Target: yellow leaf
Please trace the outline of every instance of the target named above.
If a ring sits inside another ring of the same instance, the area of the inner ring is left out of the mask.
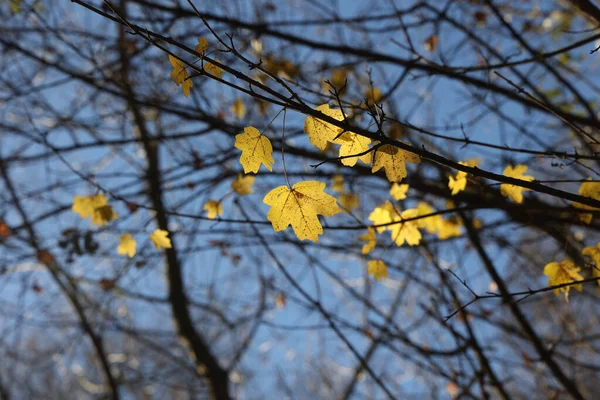
[[[368,266],[367,270],[368,274],[373,276],[375,280],[379,280],[382,278],[387,278],[388,276],[387,267],[385,263],[383,261],[379,260],[371,260],[369,261],[368,262]]]
[[[263,202],[271,207],[268,213],[267,217],[272,224],[275,232],[284,231],[290,224],[299,240],[307,239],[316,242],[318,241],[318,235],[324,233],[317,215],[332,216],[341,212],[334,197],[324,192],[325,183],[316,181],[304,181],[296,183],[290,190],[287,186],[281,186],[272,190],[264,197]]]
[[[349,132],[346,138],[349,140],[341,142],[341,146],[339,150],[339,157],[344,157],[362,153],[369,150],[369,144],[371,143],[371,139]],[[359,159],[363,162],[367,164],[371,162],[372,153],[370,152],[361,156],[357,157],[342,158],[341,160],[342,164],[351,167],[355,165]]]
[[[388,201],[386,202],[375,208],[369,216],[369,220],[373,222],[374,225],[384,225],[393,222],[393,216],[398,215],[393,205]],[[375,228],[378,233],[384,232],[387,228],[386,226],[379,226]]]
[[[220,201],[214,200],[210,200],[204,204],[203,210],[207,210],[207,217],[210,219],[214,219],[218,216],[222,216],[222,205]]]
[[[206,38],[202,37],[201,37],[199,38],[198,39],[198,44],[196,45],[195,50],[198,53],[204,53],[208,48],[208,41]]]
[[[451,219],[449,220],[440,217],[438,224],[437,231],[438,239],[445,240],[452,237],[457,237],[461,235],[461,224],[458,222]]]
[[[236,135],[235,147],[243,151],[240,158],[240,162],[244,169],[244,173],[252,172],[257,173],[260,167],[261,163],[271,172],[273,167],[269,164],[273,164],[274,160],[272,156],[273,149],[270,140],[255,128],[251,126],[244,128],[244,133]]]
[[[345,193],[340,195],[339,200],[340,206],[346,211],[350,211],[354,209],[359,207],[359,199],[357,194],[347,193]]]
[[[554,286],[579,281],[584,279],[579,273],[580,268],[574,266],[573,262],[569,260],[564,260],[559,263],[557,262],[551,262],[544,267],[544,274],[548,276],[548,286]],[[568,302],[568,294],[571,286],[581,292],[582,288],[582,284],[576,284],[559,288],[553,290],[554,294],[558,296],[561,291],[565,294],[565,298]]]
[[[342,193],[344,192],[344,182],[343,177],[339,175],[335,175],[332,180],[332,183],[331,190],[335,192]]]
[[[595,265],[587,265],[592,267],[592,275],[596,278],[600,278],[600,242],[595,246],[590,246],[583,248],[582,255],[590,257]],[[600,280],[598,280],[597,283],[600,287]]]
[[[168,235],[168,231],[159,229],[156,229],[150,236],[150,238],[155,248],[159,249],[162,248],[172,248],[171,240],[167,237]]]
[[[126,234],[121,235],[119,241],[119,245],[117,249],[118,254],[123,255],[128,255],[130,259],[135,255],[136,251],[136,242],[133,238],[129,233],[124,233]]]
[[[231,182],[231,187],[237,194],[241,195],[245,195],[253,193],[253,189],[251,187],[255,180],[255,176],[251,175],[243,176],[240,174],[238,174],[235,180]]]
[[[375,229],[370,227],[367,228],[367,233],[359,237],[359,238],[360,239],[358,240],[368,242],[363,245],[362,250],[362,254],[365,255],[369,253],[375,248],[376,244],[376,236]]]
[[[192,82],[185,68],[185,64],[180,60],[173,56],[169,54],[169,60],[173,68],[171,72],[171,78],[174,82],[178,86],[182,85],[182,90],[185,96],[188,97],[190,93]]]
[[[366,101],[369,106],[373,106],[375,103],[379,103],[383,97],[380,89],[375,87],[371,88],[369,88],[365,94]]]
[[[107,223],[118,218],[118,216],[110,205],[104,205],[94,209],[94,213],[91,216],[91,222],[96,225],[103,226]]]
[[[96,208],[106,205],[108,203],[108,199],[102,194],[101,193],[91,196],[75,196],[73,202],[72,211],[79,214],[81,218],[86,218],[93,215]]]
[[[401,200],[406,199],[409,186],[408,184],[402,184],[394,183],[391,188],[390,190],[390,194],[394,199],[398,201]]]
[[[348,139],[349,132],[346,132],[336,139],[336,138],[343,130],[343,129],[312,116],[308,116],[305,121],[304,131],[309,135],[310,143],[321,150],[325,150],[329,141],[337,144],[341,144]],[[339,121],[343,121],[344,118],[342,110],[338,109],[330,109],[329,104],[324,104],[317,107],[316,110]]]
[[[509,197],[513,201],[517,203],[522,203],[523,199],[522,191],[531,190],[526,188],[509,184],[501,184],[500,189],[502,195]],[[528,167],[524,165],[519,164],[514,167],[510,166],[510,165],[505,168],[503,175],[509,177],[526,181],[530,182],[534,180],[534,176],[522,175],[527,171]]]
[[[457,194],[465,189],[467,184],[467,173],[463,171],[459,171],[455,177],[449,176],[449,182],[448,186],[452,191],[453,196]],[[458,163],[465,166],[473,167],[478,164],[478,159],[470,159],[472,160],[462,161]]]
[[[344,68],[339,68],[332,71],[331,77],[329,81],[337,91],[341,90],[345,83],[349,72],[349,70]],[[322,89],[328,91],[332,89],[330,85],[324,82],[322,84]]]
[[[390,145],[383,145],[375,151],[373,158],[372,172],[374,173],[384,167],[387,179],[391,182],[400,182],[407,174],[405,164],[405,162],[420,163],[420,157],[413,153],[399,149]]]
[[[246,114],[246,109],[244,104],[241,98],[237,98],[231,107],[231,110],[235,117],[239,119],[243,119]]]
[[[204,70],[208,73],[220,79],[222,78],[222,74],[224,71],[223,69],[219,67],[215,64],[208,60],[207,59],[204,65]],[[220,59],[215,59],[216,62],[220,63]]]
[[[399,246],[403,245],[405,242],[411,246],[419,244],[422,236],[419,230],[417,220],[403,222],[399,222],[408,219],[419,217],[418,209],[407,209],[402,212],[399,217],[397,214],[393,217],[394,222],[398,222],[397,224],[391,225],[387,228],[391,231],[392,240]]]
[[[579,190],[579,195],[585,197],[589,197],[600,201],[600,182],[592,182],[590,177],[586,181],[581,183]],[[580,214],[579,215],[579,219],[585,223],[589,225],[593,218],[593,214],[589,213]],[[576,202],[573,202],[572,205],[577,208],[587,210],[597,210],[597,208],[580,203]]]

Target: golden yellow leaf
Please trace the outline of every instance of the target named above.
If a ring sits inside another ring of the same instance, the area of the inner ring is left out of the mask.
[[[207,210],[207,217],[210,219],[214,219],[218,216],[222,216],[222,205],[220,201],[214,200],[208,200],[204,205],[203,210]]]
[[[382,204],[374,209],[369,216],[369,220],[373,222],[374,225],[384,225],[393,222],[393,217],[397,215],[397,213],[393,205],[388,200]],[[386,226],[377,226],[375,228],[378,233],[384,232],[387,228]]]
[[[169,54],[169,60],[173,68],[171,72],[171,78],[176,84],[178,86],[182,85],[182,90],[185,96],[189,97],[192,82],[189,78],[188,72],[185,68],[185,64],[180,60],[173,56]]]
[[[523,199],[522,191],[531,190],[526,188],[509,184],[501,184],[500,189],[502,195],[509,197],[513,201],[517,203],[522,203]],[[510,165],[505,168],[503,175],[505,176],[530,182],[534,180],[534,176],[522,175],[527,171],[528,167],[524,165],[519,164],[514,167]]]
[[[238,174],[235,180],[231,182],[231,187],[237,194],[241,195],[245,195],[253,193],[253,189],[251,187],[255,180],[255,176],[251,175],[242,176],[241,174]]]
[[[341,144],[348,139],[349,132],[340,135],[343,131],[343,129],[317,118],[312,116],[308,116],[305,121],[304,131],[308,134],[310,143],[319,149],[324,151],[329,141],[337,144]],[[338,109],[330,109],[329,104],[324,104],[317,107],[316,110],[339,121],[343,121],[344,118],[342,110]]]
[[[441,223],[442,218],[440,214],[417,219],[418,228],[425,228],[428,233],[432,234],[436,233]],[[427,203],[421,201],[417,206],[419,216],[429,215],[437,211]]]
[[[375,151],[373,158],[372,172],[374,173],[384,167],[387,179],[391,182],[398,182],[407,176],[405,162],[420,163],[420,157],[413,153],[388,145],[383,145]]]
[[[241,98],[237,98],[231,107],[231,110],[235,117],[239,119],[243,119],[245,117],[246,113],[246,108],[243,101],[242,102]]]
[[[204,65],[204,70],[208,73],[220,79],[222,78],[222,74],[224,70],[215,64],[208,60],[207,59]],[[215,59],[216,62],[220,63],[220,59]]]
[[[107,223],[112,221],[118,218],[118,215],[110,205],[104,205],[94,209],[94,213],[91,216],[91,222],[96,225],[103,226]]]
[[[583,248],[582,255],[590,257],[595,265],[589,265],[592,269],[592,275],[596,278],[600,278],[600,242],[595,246],[590,246]],[[600,280],[598,280],[597,283],[600,287]]]
[[[329,81],[337,91],[341,90],[345,83],[349,72],[349,70],[345,68],[339,68],[332,71],[331,77]],[[328,91],[332,89],[330,85],[323,81],[322,86],[323,90]]]
[[[117,250],[118,254],[123,255],[128,255],[130,259],[135,255],[136,251],[136,242],[133,238],[129,233],[125,233],[120,236],[119,243]]]
[[[371,275],[377,280],[388,277],[387,267],[385,263],[383,261],[379,260],[372,260],[368,261],[368,266],[367,271],[369,275]]]
[[[437,231],[438,239],[445,240],[452,237],[457,237],[461,235],[461,224],[457,221],[450,219],[451,220],[440,218],[438,224]]]
[[[251,126],[244,128],[244,133],[236,135],[235,147],[243,151],[240,158],[240,162],[244,169],[244,173],[252,172],[257,173],[260,167],[261,163],[270,171],[272,171],[272,165],[274,162],[272,155],[273,149],[270,140],[259,132],[256,128]]]
[[[399,246],[403,245],[405,241],[409,245],[413,246],[419,244],[422,236],[418,228],[417,220],[403,222],[399,222],[404,220],[419,217],[418,209],[408,209],[401,212],[400,217],[396,214],[393,218],[394,222],[398,222],[398,223],[389,226],[388,228],[391,232],[392,240]]]
[[[588,177],[586,181],[581,183],[579,190],[579,195],[585,197],[589,197],[600,201],[600,182],[596,182],[590,181],[592,179]],[[593,214],[588,213],[579,214],[579,219],[585,223],[589,225],[593,218]],[[597,208],[580,203],[576,202],[573,202],[572,205],[577,208],[587,210],[597,210]]]
[[[331,190],[335,192],[342,193],[344,192],[344,181],[342,176],[340,175],[335,175],[334,177],[333,175]]]
[[[390,194],[394,199],[398,201],[401,200],[406,199],[409,186],[408,184],[402,184],[394,183],[391,188],[390,190]]]
[[[548,276],[548,286],[554,286],[579,281],[584,279],[579,273],[580,268],[574,266],[573,262],[569,260],[564,260],[559,263],[557,262],[551,262],[544,267],[544,274]],[[558,296],[560,292],[563,292],[567,301],[570,288],[572,287],[581,292],[582,288],[582,284],[575,284],[573,285],[567,286],[553,290],[554,294]]]
[[[367,227],[367,233],[359,237],[359,238],[360,239],[358,240],[368,242],[363,245],[362,250],[362,254],[365,255],[369,253],[375,248],[376,244],[376,236],[375,229],[371,227]]]
[[[362,153],[369,150],[369,144],[371,143],[371,139],[349,132],[347,136],[346,135],[347,140],[342,141],[339,151],[339,157],[344,157]],[[359,159],[366,164],[371,163],[372,153],[370,152],[361,156],[344,158],[341,159],[342,164],[351,167],[355,165]]]
[[[199,38],[198,39],[198,44],[196,45],[195,50],[198,53],[204,53],[208,48],[208,41],[206,38],[202,37],[201,37]]]
[[[155,248],[159,249],[162,248],[172,248],[172,246],[170,238],[168,238],[168,231],[160,229],[156,229],[150,236],[150,238]]]
[[[467,184],[467,173],[463,171],[458,171],[455,177],[450,176],[448,186],[452,191],[453,196],[457,194],[465,189]],[[469,159],[471,160],[462,161],[458,163],[465,166],[473,167],[477,165],[479,160],[475,159]]]
[[[108,203],[108,199],[102,194],[101,193],[91,196],[75,196],[73,202],[72,207],[72,211],[79,214],[81,218],[86,218],[93,215],[96,208],[106,205]]]
[[[373,106],[375,103],[379,103],[383,97],[380,89],[375,87],[371,88],[369,88],[365,94],[366,101],[369,106]]]
[[[275,232],[284,231],[290,224],[299,240],[307,239],[316,242],[318,241],[318,235],[323,233],[323,229],[317,215],[332,216],[341,212],[334,197],[324,192],[326,184],[318,181],[303,181],[295,184],[291,189],[286,186],[281,186],[272,190],[264,197],[263,202],[271,207],[268,213],[267,217],[272,224]]]
[[[346,211],[350,211],[354,209],[359,207],[359,199],[357,194],[348,193],[344,193],[340,195],[339,199],[339,203],[342,208]]]

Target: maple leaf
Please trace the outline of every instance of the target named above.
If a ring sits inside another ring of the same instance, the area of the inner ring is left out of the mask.
[[[135,255],[136,251],[136,242],[133,238],[130,233],[125,233],[120,236],[119,243],[117,250],[118,254],[123,255],[128,255],[130,259]]]
[[[419,228],[425,228],[428,233],[432,234],[437,232],[439,225],[440,227],[442,217],[438,214],[416,220]],[[429,215],[437,211],[427,203],[421,201],[417,206],[419,216]]]
[[[205,53],[208,48],[208,41],[207,39],[203,37],[199,37],[198,39],[198,43],[195,48],[195,51],[198,53]]]
[[[380,89],[375,87],[371,88],[369,88],[365,94],[365,98],[368,106],[372,106],[376,103],[380,102],[383,96]]]
[[[439,239],[444,240],[453,237],[457,237],[461,235],[461,224],[458,222],[451,219],[450,220],[442,218],[440,218],[438,222],[437,231],[437,235]]]
[[[254,192],[251,187],[255,180],[255,176],[251,175],[242,176],[242,174],[238,174],[235,180],[231,182],[231,187],[233,191],[240,195],[245,195],[250,194]]]
[[[573,262],[570,260],[564,260],[559,263],[557,262],[551,262],[544,267],[544,274],[548,276],[548,286],[554,286],[583,280],[583,277],[579,273],[580,268],[574,266]],[[581,292],[582,290],[582,284],[576,284],[552,290],[557,297],[561,291],[565,294],[565,298],[568,302],[568,296],[570,288],[572,287]]]
[[[190,78],[183,62],[177,58],[169,54],[169,60],[173,68],[171,72],[171,78],[177,86],[182,86],[183,94],[187,97],[189,97],[192,84],[192,80],[187,78]]]
[[[244,133],[236,135],[235,147],[242,151],[240,158],[240,162],[244,169],[244,173],[252,172],[257,173],[260,167],[261,163],[270,171],[272,171],[272,165],[274,162],[272,155],[273,149],[270,140],[259,132],[256,128],[251,126],[244,128]]]
[[[72,211],[79,214],[81,218],[86,218],[92,216],[96,208],[106,205],[108,203],[108,199],[102,194],[101,193],[91,196],[75,196],[73,202],[72,207]]]
[[[589,197],[600,201],[600,182],[591,182],[591,178],[587,178],[586,181],[581,183],[579,190],[579,195],[585,197]],[[585,213],[583,214],[579,214],[579,219],[589,225],[593,218],[593,214],[589,213]],[[577,208],[587,210],[597,210],[597,208],[580,203],[576,202],[573,202],[572,205]]]
[[[91,217],[91,222],[96,225],[103,226],[107,223],[118,218],[118,215],[110,205],[104,205],[99,207],[95,208],[94,212]]]
[[[11,231],[8,225],[5,221],[0,221],[0,237],[4,238],[8,238],[11,234]]]
[[[455,177],[450,176],[448,186],[452,191],[453,196],[457,194],[465,189],[467,184],[467,173],[463,171],[459,171]],[[473,167],[478,164],[478,159],[470,159],[472,160],[462,161],[458,163],[465,166]]]
[[[595,265],[589,265],[592,269],[592,273],[593,277],[600,278],[600,242],[595,246],[591,246],[585,247],[582,251],[582,255],[590,257]],[[598,280],[596,284],[600,285],[600,280]]]
[[[240,99],[242,98],[237,98],[231,106],[230,108],[235,117],[239,119],[243,119],[246,114],[246,108],[244,102]]]
[[[341,212],[334,197],[324,192],[326,183],[317,181],[301,181],[292,186],[291,190],[286,186],[281,186],[272,190],[264,197],[263,202],[271,207],[266,218],[272,223],[275,232],[285,230],[290,224],[299,240],[307,239],[316,242],[318,241],[318,235],[323,233],[323,229],[317,215],[332,216]]]
[[[214,200],[210,200],[204,204],[203,210],[204,210],[208,211],[207,216],[209,219],[214,219],[218,216],[222,216],[222,205],[220,201]]]
[[[368,274],[373,276],[378,281],[383,278],[387,278],[388,276],[387,267],[385,263],[383,261],[379,260],[372,260],[368,261],[368,266],[367,270]]]
[[[509,184],[501,184],[500,189],[502,195],[509,197],[513,201],[517,203],[522,203],[523,199],[523,195],[522,192],[530,190],[530,189],[517,186]],[[534,180],[534,176],[522,175],[527,171],[528,167],[524,165],[519,164],[514,167],[510,165],[505,168],[502,175],[509,177],[526,181],[530,182]]]
[[[375,248],[376,244],[376,236],[375,229],[371,227],[367,227],[367,233],[363,235],[362,234],[359,238],[360,241],[368,242],[363,245],[362,250],[362,254],[365,255],[369,253]]]
[[[160,229],[156,229],[150,236],[150,239],[156,249],[165,248],[172,248],[171,240],[167,237],[169,233],[168,231]]]
[[[406,199],[408,188],[409,190],[409,185],[407,184],[402,184],[394,183],[391,188],[389,193],[394,199],[398,201],[401,200]]]
[[[398,215],[393,205],[388,200],[382,204],[374,209],[369,216],[369,220],[373,222],[374,225],[384,225],[393,222],[393,216]],[[377,226],[375,228],[378,233],[384,232],[387,228],[386,226]]]
[[[312,116],[308,116],[305,121],[304,130],[309,136],[310,143],[321,150],[325,150],[329,141],[330,142],[340,144],[347,140],[350,132],[345,132],[344,134],[340,135],[343,131],[343,129],[317,118]],[[340,121],[344,121],[344,116],[342,110],[338,109],[330,109],[329,104],[324,104],[317,107],[316,110],[328,116]]]
[[[339,175],[335,175],[334,177],[333,175],[332,181],[331,190],[335,192],[342,193],[344,192],[344,181],[343,177]]]
[[[407,176],[405,162],[420,163],[420,157],[415,154],[395,147],[390,145],[383,145],[376,149],[373,158],[372,172],[374,173],[384,167],[387,179],[391,182],[398,182]]]
[[[399,222],[388,227],[391,232],[392,240],[399,246],[403,245],[405,241],[409,246],[419,245],[422,236],[418,228],[417,220],[402,222],[404,220],[418,217],[419,213],[417,209],[408,209],[403,211],[402,211],[400,215],[396,214],[393,218],[393,222]]]
[[[349,132],[347,138],[348,140],[342,142],[339,151],[339,157],[344,157],[362,153],[369,150],[369,144],[371,143],[371,139]],[[361,156],[344,158],[340,159],[342,164],[351,167],[355,165],[359,159],[366,164],[371,163],[372,153],[370,152]]]
[[[349,193],[342,193],[339,198],[339,202],[340,206],[345,210],[343,211],[350,211],[354,209],[359,207],[359,199],[357,194]]]
[[[222,74],[224,70],[215,64],[208,60],[205,60],[208,62],[204,64],[204,70],[208,73],[220,79],[222,78]],[[220,59],[215,59],[215,62],[220,63]]]

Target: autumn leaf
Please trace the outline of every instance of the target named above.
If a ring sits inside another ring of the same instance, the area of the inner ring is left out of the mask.
[[[220,79],[222,78],[222,74],[224,70],[215,64],[208,60],[207,59],[204,65],[204,70],[208,73]],[[215,59],[215,62],[220,63],[220,59]]]
[[[344,181],[343,177],[339,175],[335,175],[334,177],[333,175],[332,181],[331,190],[335,192],[342,193],[344,192]]]
[[[406,199],[407,192],[409,188],[409,184],[402,184],[394,183],[391,188],[389,193],[394,199],[398,201],[401,200]]]
[[[365,98],[368,106],[372,106],[375,104],[380,102],[382,98],[383,97],[380,89],[375,87],[368,89],[365,94]]]
[[[342,208],[346,211],[350,211],[359,207],[359,199],[357,194],[349,193],[344,193],[340,195],[339,199],[339,203]]]
[[[270,171],[272,171],[272,165],[274,162],[272,155],[273,149],[270,140],[259,132],[256,128],[251,126],[244,128],[244,133],[236,135],[235,147],[240,150],[242,150],[242,154],[240,158],[240,162],[244,169],[244,173],[252,172],[257,173],[260,167],[261,163]]]
[[[244,102],[240,99],[242,98],[237,98],[231,106],[231,110],[233,114],[236,118],[240,120],[244,118],[246,114],[246,108]]]
[[[415,218],[419,216],[418,209],[408,209],[403,211],[402,211],[400,215],[397,214],[393,216],[393,221],[398,223],[389,226],[388,228],[391,232],[392,239],[396,244],[397,246],[401,246],[406,242],[409,246],[419,245],[422,236],[418,228],[417,220],[402,222],[407,219]]]
[[[84,219],[88,217],[92,216],[96,208],[106,205],[108,203],[108,199],[102,194],[101,193],[91,196],[75,196],[73,202],[72,207],[72,211],[80,215],[80,217]]]
[[[208,48],[208,41],[207,39],[203,37],[199,37],[198,39],[198,43],[195,48],[195,50],[196,52],[201,54],[205,52]]]
[[[382,204],[374,209],[369,216],[369,220],[373,222],[374,225],[384,225],[393,222],[393,216],[398,214],[397,213],[393,205],[388,200]],[[384,232],[387,228],[386,226],[377,226],[375,228],[378,233]]]
[[[441,223],[442,216],[438,214],[416,220],[419,228],[424,228],[428,233],[432,234],[436,233]],[[437,211],[427,203],[421,201],[417,206],[419,216],[423,216],[432,214]]]
[[[544,267],[544,274],[548,276],[548,286],[555,286],[583,280],[584,278],[579,274],[580,268],[574,266],[573,262],[569,260],[564,260],[560,262],[551,262]],[[557,297],[561,292],[565,294],[565,298],[568,302],[568,295],[571,287],[572,287],[581,292],[582,288],[582,284],[575,284],[552,290]]]
[[[366,164],[371,163],[372,153],[370,152],[357,157],[347,157],[352,155],[359,154],[369,150],[369,144],[371,143],[371,139],[349,132],[346,140],[341,142],[341,146],[339,150],[339,157],[346,157],[341,159],[341,163],[346,166],[350,166],[351,167],[355,165],[359,159]]]
[[[457,194],[461,191],[465,190],[467,183],[467,173],[463,171],[458,171],[455,177],[450,176],[448,186],[452,191],[451,193],[453,196]],[[459,162],[459,164],[470,167],[475,167],[478,163],[478,159],[469,159],[471,160],[463,161]]]
[[[167,248],[172,248],[172,246],[170,238],[168,238],[168,231],[160,229],[156,229],[150,236],[150,239],[156,249]]]
[[[368,274],[373,276],[378,281],[384,278],[388,278],[387,266],[383,261],[379,260],[368,260],[368,266],[367,270]]]
[[[218,216],[222,216],[222,205],[220,201],[214,200],[210,200],[204,204],[203,210],[204,210],[208,211],[207,216],[209,219],[214,219]]]
[[[437,227],[437,235],[440,240],[444,240],[448,239],[452,237],[457,237],[461,235],[461,227],[462,225],[458,222],[454,220],[450,219],[445,219],[440,216]]]
[[[513,201],[517,203],[522,203],[523,199],[523,195],[522,192],[530,189],[517,186],[509,184],[501,184],[500,189],[502,195],[508,197]],[[526,181],[530,182],[534,180],[534,176],[522,175],[527,171],[528,167],[524,165],[519,164],[514,167],[510,165],[505,168],[502,175],[509,177]]]
[[[375,229],[371,227],[367,227],[367,233],[359,237],[359,241],[368,242],[364,244],[362,248],[362,254],[365,255],[369,253],[375,248],[376,244],[376,236]]]
[[[117,250],[118,254],[123,255],[128,255],[130,259],[135,255],[136,251],[136,242],[133,238],[130,233],[125,233],[120,236],[119,243]]]
[[[592,275],[596,278],[600,278],[600,241],[597,245],[585,247],[582,251],[582,255],[586,256],[591,258],[594,264],[595,265],[589,265],[592,269]],[[597,283],[600,287],[600,280],[598,280]]]
[[[373,158],[372,172],[374,173],[384,167],[387,179],[391,182],[398,182],[407,176],[405,162],[420,163],[420,157],[415,154],[395,147],[390,145],[383,145],[376,149]]]
[[[110,205],[106,205],[95,208],[94,212],[91,217],[91,222],[96,225],[103,226],[112,221],[118,218],[118,215]]]
[[[255,176],[251,175],[242,176],[241,174],[238,174],[235,180],[231,182],[231,187],[233,191],[240,195],[245,195],[250,194],[254,192],[251,187],[255,180]]]
[[[325,150],[329,142],[341,144],[348,139],[349,132],[345,132],[342,136],[343,129],[317,118],[312,116],[308,116],[305,121],[304,131],[308,134],[310,143],[321,150]],[[344,121],[344,116],[342,110],[338,109],[330,109],[329,104],[324,104],[317,107],[316,110],[339,121]]]
[[[286,186],[281,186],[272,190],[264,197],[263,202],[271,207],[268,213],[267,217],[276,232],[285,230],[290,224],[299,240],[307,239],[316,242],[318,241],[318,235],[324,233],[317,215],[332,216],[341,212],[334,197],[324,192],[326,184],[318,181],[303,181],[295,184],[291,189]]]
[[[8,225],[5,221],[0,221],[0,236],[3,238],[7,238],[11,235],[11,231]]]
[[[592,198],[596,200],[600,200],[600,182],[592,182],[590,177],[586,181],[581,183],[579,190],[579,195],[586,197]],[[593,218],[593,214],[588,213],[579,214],[579,219],[587,224],[590,224]],[[597,208],[580,203],[576,202],[573,202],[572,205],[577,208],[585,210],[597,210]]]
[[[174,82],[178,86],[182,85],[182,89],[183,93],[186,97],[189,97],[192,84],[191,80],[186,69],[185,70],[185,65],[182,61],[175,57],[169,54],[169,60],[173,68],[171,72],[171,78]]]

